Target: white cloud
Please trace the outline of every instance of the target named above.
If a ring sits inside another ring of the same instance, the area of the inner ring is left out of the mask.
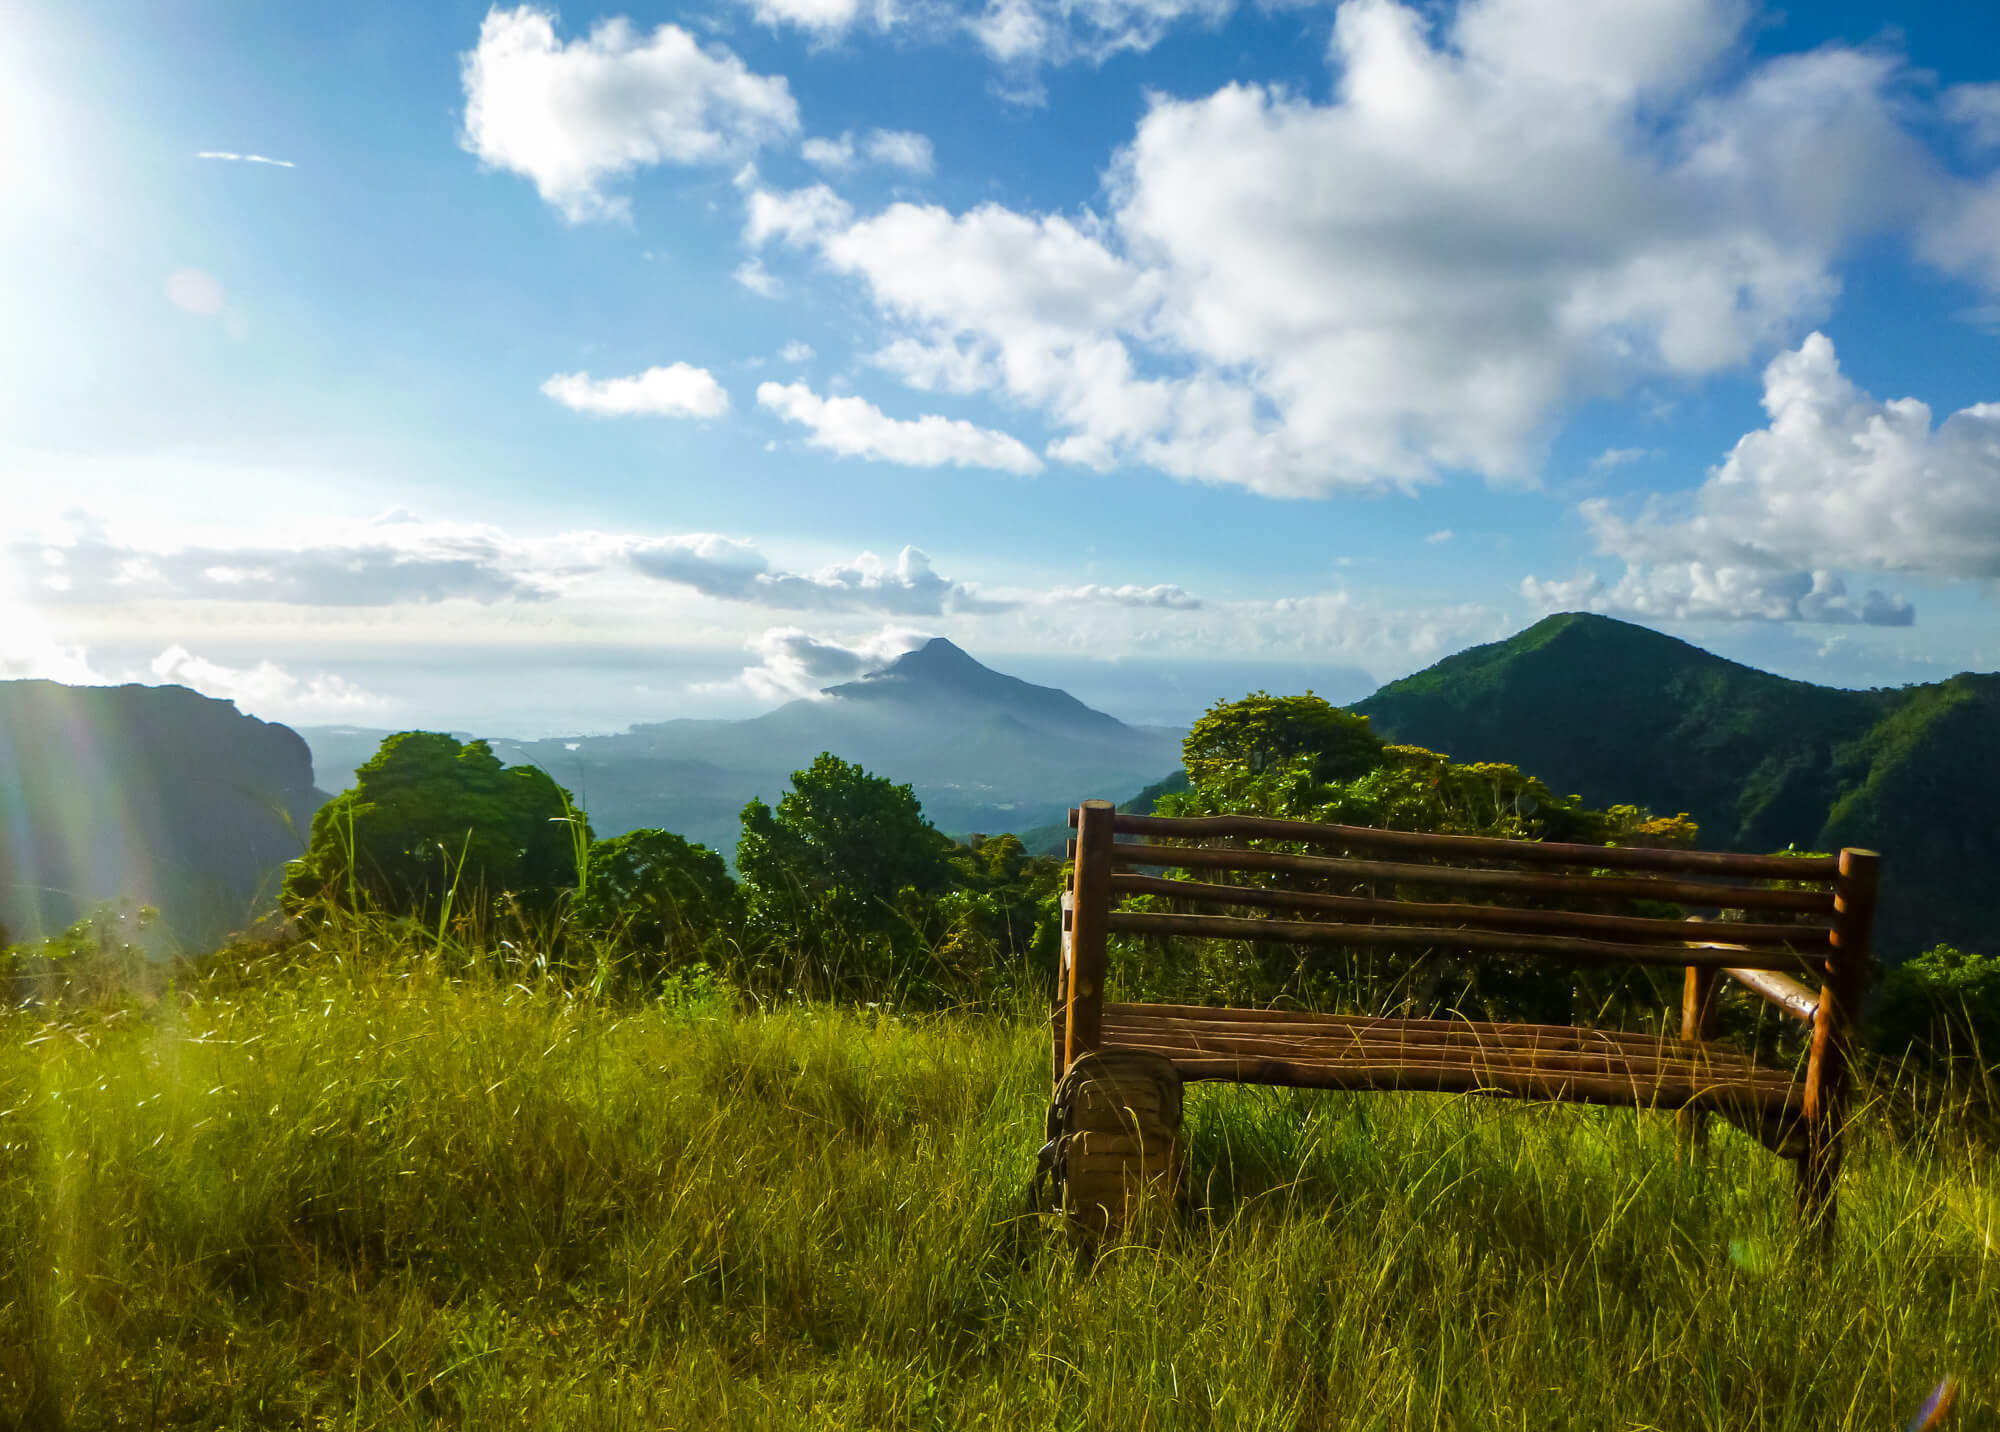
[[[1608,448],[1590,459],[1589,468],[1594,472],[1606,471],[1660,455],[1659,450],[1638,448]]]
[[[792,340],[783,345],[778,355],[781,362],[792,364],[800,364],[810,361],[815,355],[814,349],[808,344],[799,340]]]
[[[1437,545],[1452,541],[1455,533],[1450,529],[1441,529],[1431,533],[1424,539],[1427,544]]]
[[[222,151],[203,151],[196,154],[197,159],[234,161],[288,168],[296,167],[292,161],[277,159],[255,154],[246,154]]]
[[[938,576],[925,553],[910,545],[903,548],[893,566],[867,551],[849,563],[828,565],[808,574],[772,570],[765,556],[749,543],[709,534],[693,534],[633,543],[626,554],[631,567],[650,577],[687,586],[709,597],[787,610],[873,611],[910,616],[1005,610],[1012,604],[985,598],[974,587]]]
[[[886,167],[898,168],[919,176],[931,174],[935,161],[933,145],[927,136],[916,132],[873,129],[858,141],[852,131],[844,132],[838,139],[810,138],[801,143],[801,157],[817,168],[836,173],[847,173],[856,169],[862,160]]]
[[[542,601],[554,596],[567,563],[553,552],[539,552],[488,529],[393,523],[354,532],[341,539],[298,545],[141,547],[87,529],[62,539],[18,541],[12,548],[24,595],[44,605],[118,605],[162,601],[266,602],[313,607],[379,607],[461,600],[487,604],[511,600]]]
[[[729,396],[708,370],[678,362],[666,367],[652,367],[633,377],[594,380],[585,372],[553,376],[540,385],[543,393],[575,411],[611,416],[649,415],[675,417],[715,418],[728,410]]]
[[[748,0],[759,22],[774,26],[785,24],[796,26],[822,38],[831,38],[853,26],[864,15],[861,0]],[[878,26],[885,29],[894,24],[897,14],[891,0],[876,0],[870,10]]]
[[[933,414],[909,420],[890,418],[866,400],[856,397],[820,397],[802,382],[783,385],[767,381],[756,390],[759,403],[787,420],[811,429],[810,443],[837,453],[917,467],[954,466],[988,468],[1026,476],[1039,472],[1043,464],[1027,446],[1011,435]]]
[[[935,163],[934,148],[929,138],[921,133],[875,129],[868,134],[864,143],[864,153],[873,163],[905,170],[915,175],[928,175],[933,171]]]
[[[738,284],[761,297],[773,300],[783,293],[783,282],[768,271],[759,258],[753,256],[742,263],[733,271],[732,277]]]
[[[776,238],[792,244],[810,243],[848,224],[852,216],[851,206],[826,185],[818,184],[791,191],[775,191],[752,187],[749,196],[744,238],[755,249]]]
[[[231,667],[197,656],[179,643],[161,652],[150,664],[151,674],[162,683],[185,686],[209,696],[232,701],[247,712],[293,719],[316,717],[349,716],[386,707],[384,698],[330,672],[299,677],[267,659],[249,667]]]
[[[1053,605],[1091,604],[1187,611],[1198,610],[1204,605],[1202,600],[1175,584],[1156,584],[1149,586],[1130,584],[1114,586],[1088,584],[1079,586],[1054,588],[1043,599]]]
[[[1724,63],[1742,48],[1749,7],[1737,0],[1657,0],[1609,9],[1593,0],[1471,0],[1440,18],[1392,0],[1348,0],[1335,12],[1330,99],[1242,83],[1193,99],[1157,97],[1109,169],[1107,215],[1035,215],[986,204],[963,213],[902,203],[857,219],[831,191],[752,192],[746,238],[803,244],[864,285],[888,328],[872,361],[920,389],[994,393],[1041,412],[1058,431],[1048,455],[1101,468],[1135,465],[1286,497],[1421,484],[1463,470],[1503,483],[1535,482],[1550,432],[1577,401],[1735,369],[1788,340],[1833,304],[1839,257],[1870,234],[1912,233],[1937,263],[2000,278],[2000,184],[1952,181],[1916,134],[1926,121],[1893,52],[1827,46],[1803,55]],[[1047,27],[1033,4],[1008,3],[986,17],[1020,29],[1023,55]]]
[[[643,37],[623,17],[601,21],[584,40],[557,41],[554,12],[527,4],[511,10],[491,9],[483,21],[477,46],[462,57],[462,82],[467,101],[461,145],[487,165],[525,175],[570,222],[629,216],[629,199],[604,193],[604,183],[644,167],[727,163],[797,130],[798,109],[784,77],[754,75],[736,55],[720,45],[701,46],[687,30],[665,23]]]
[[[1120,52],[1149,50],[1175,25],[1190,22],[1218,25],[1235,10],[1234,0],[1027,0],[989,0],[982,12],[967,21],[967,27],[992,59],[1018,74],[1031,71],[1036,65],[1084,62],[1099,64]]]
[[[800,146],[801,157],[817,168],[843,173],[855,168],[856,154],[852,133],[844,133],[838,140],[815,137],[804,140]]]
[[[1745,435],[1695,492],[1674,499],[1655,495],[1634,517],[1621,517],[1604,498],[1580,506],[1602,552],[1623,560],[1627,573],[1615,587],[1578,593],[1596,604],[1647,613],[1907,625],[1915,616],[1906,601],[1874,591],[1852,600],[1840,572],[1898,575],[1923,580],[1993,580],[2000,577],[2000,403],[1976,403],[1933,427],[1931,409],[1914,398],[1877,401],[1841,373],[1832,343],[1817,332],[1766,367],[1764,404],[1769,426]]]
[[[189,268],[177,271],[170,275],[166,282],[166,293],[171,303],[187,312],[202,316],[211,316],[222,311],[227,300],[221,285],[213,276],[202,270]]]
[[[860,677],[888,666],[898,657],[926,642],[928,634],[908,628],[890,626],[850,644],[793,627],[771,628],[747,643],[758,658],[757,664],[746,668],[732,685],[741,685],[763,700],[782,700],[817,697],[823,688]]]
[[[2000,83],[1962,84],[1948,89],[1943,97],[1945,115],[1953,122],[1963,127],[1972,143],[1980,148],[2000,148]]]

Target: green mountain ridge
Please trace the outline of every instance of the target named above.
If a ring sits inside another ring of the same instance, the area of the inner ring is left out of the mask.
[[[1566,613],[1545,619],[1508,640],[1469,649],[1384,687],[1356,706],[1388,740],[1425,746],[1465,760],[1508,761],[1593,805],[1630,800],[1666,814],[1685,811],[1700,823],[1704,847],[1741,850],[1874,848],[1886,857],[1877,944],[1884,957],[1900,959],[1941,941],[1988,950],[2000,948],[2000,903],[1987,876],[2000,858],[2000,676],[1969,674],[1897,690],[1847,690],[1794,681],[1740,665],[1656,631],[1594,614]]]

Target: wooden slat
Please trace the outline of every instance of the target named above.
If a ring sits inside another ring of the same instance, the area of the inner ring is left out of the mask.
[[[1651,899],[1706,908],[1783,910],[1829,917],[1834,911],[1834,896],[1821,890],[1777,890],[1650,877],[1566,876],[1533,872],[1370,861],[1221,847],[1186,847],[1124,842],[1111,849],[1114,864],[1125,866],[1283,871],[1330,879],[1375,880],[1464,888],[1509,890],[1593,898]]]
[[[1727,968],[1724,973],[1786,1012],[1810,1025],[1814,1020],[1819,998],[1815,991],[1775,971],[1735,968]]]
[[[1490,1051],[1497,1057],[1582,1055],[1595,1058],[1694,1060],[1746,1070],[1758,1069],[1788,1079],[1794,1076],[1788,1070],[1758,1065],[1733,1050],[1713,1045],[1690,1045],[1670,1035],[1606,1030],[1572,1026],[1525,1026],[1464,1022],[1448,1028],[1414,1027],[1429,1022],[1313,1016],[1277,1021],[1251,1021],[1163,1016],[1153,1006],[1107,1006],[1104,1023],[1107,1039],[1159,1035],[1170,1039],[1278,1041],[1313,1047],[1380,1048],[1453,1058]]]
[[[1735,923],[1702,925],[1697,932],[1685,919],[1606,915],[1581,911],[1532,909],[1459,903],[1429,903],[1222,884],[1122,873],[1111,876],[1111,894],[1137,894],[1254,907],[1334,912],[1360,919],[1384,919],[1401,923],[1461,924],[1546,933],[1577,932],[1687,943],[1697,934],[1724,932],[1739,946],[1764,944],[1788,947],[1824,958],[1831,950],[1827,928],[1809,925]]]
[[[1593,1039],[1589,1030],[1571,1031],[1577,1038],[1504,1037],[1485,1032],[1407,1032],[1378,1026],[1344,1029],[1311,1026],[1106,1020],[1106,1042],[1143,1037],[1222,1046],[1264,1047],[1279,1044],[1318,1050],[1355,1049],[1405,1053],[1413,1057],[1452,1059],[1488,1056],[1505,1059],[1582,1057],[1621,1060],[1704,1060],[1747,1070],[1758,1067],[1731,1051],[1709,1047],[1692,1048],[1680,1042],[1647,1035],[1628,1039]],[[1790,1079],[1789,1071],[1767,1066],[1764,1072]]]
[[[1216,916],[1113,911],[1106,916],[1106,929],[1115,933],[1172,935],[1314,944],[1406,946],[1494,951],[1501,953],[1558,957],[1574,965],[1596,965],[1624,962],[1659,965],[1736,966],[1803,972],[1812,966],[1807,957],[1789,952],[1617,943],[1568,937],[1426,927],[1410,927]]]
[[[1119,833],[1190,839],[1263,838],[1337,844],[1350,848],[1373,848],[1460,859],[1491,859],[1546,864],[1578,864],[1600,868],[1689,872],[1831,883],[1840,874],[1837,857],[1793,857],[1638,847],[1618,847],[1413,832],[1252,816],[1165,817],[1119,813],[1113,827]]]
[[[1276,1058],[1361,1065],[1519,1072],[1536,1071],[1607,1077],[1628,1076],[1645,1081],[1675,1076],[1715,1084],[1741,1083],[1763,1088],[1787,1087],[1797,1082],[1788,1072],[1745,1065],[1732,1059],[1710,1060],[1682,1055],[1633,1056],[1617,1052],[1564,1051],[1490,1048],[1453,1050],[1400,1047],[1392,1043],[1346,1045],[1320,1044],[1280,1037],[1233,1038],[1119,1030],[1106,1032],[1105,1047],[1143,1049],[1173,1057]]]
[[[1399,1065],[1353,1065],[1293,1060],[1170,1056],[1178,1072],[1187,1080],[1222,1080],[1292,1087],[1352,1090],[1402,1090],[1463,1093],[1499,1093],[1544,1100],[1671,1109],[1691,1104],[1738,1105],[1789,1111],[1797,1101],[1797,1085],[1785,1091],[1759,1089],[1735,1083],[1711,1083],[1685,1079],[1662,1080],[1652,1083],[1580,1075],[1504,1074],[1483,1077],[1481,1071],[1454,1068],[1412,1069]]]

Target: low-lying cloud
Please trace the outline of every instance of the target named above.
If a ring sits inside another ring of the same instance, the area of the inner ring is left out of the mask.
[[[632,567],[648,576],[690,587],[706,596],[784,610],[871,611],[904,616],[935,616],[951,612],[994,612],[1012,604],[984,597],[974,588],[938,575],[924,552],[906,545],[892,565],[865,551],[850,563],[831,565],[809,573],[773,570],[764,555],[750,544],[708,533],[659,539],[635,545],[628,554]]]

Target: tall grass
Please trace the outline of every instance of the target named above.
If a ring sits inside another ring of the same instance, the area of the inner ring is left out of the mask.
[[[1665,1116],[1415,1095],[1339,1095],[1197,1087],[1189,1099],[1193,1199],[1161,1239],[1084,1257],[1024,1202],[1047,1091],[1046,1025],[1035,1015],[907,1015],[796,1004],[746,1010],[717,985],[685,980],[643,1004],[596,997],[522,966],[498,975],[445,955],[425,931],[395,950],[360,940],[256,969],[228,964],[154,1001],[18,1008],[0,1015],[0,1424],[24,1427],[703,1427],[1877,1429],[1900,1426],[1947,1371],[1969,1376],[1959,1421],[1991,1417],[2000,1346],[2000,1191],[1992,1164],[1947,1113],[1900,1134],[1864,1109],[1833,1245],[1819,1253],[1798,1240],[1789,1169],[1725,1128],[1685,1157]]]

